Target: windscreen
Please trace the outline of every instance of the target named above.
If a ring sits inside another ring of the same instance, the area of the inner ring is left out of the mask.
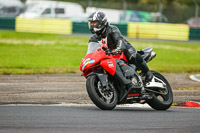
[[[89,54],[95,51],[101,44],[96,42],[89,42],[88,47],[87,54]]]

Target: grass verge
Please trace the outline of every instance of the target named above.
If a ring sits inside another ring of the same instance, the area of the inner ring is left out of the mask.
[[[72,35],[68,36],[60,35],[49,34],[27,33],[19,33],[12,31],[0,31],[0,74],[26,74],[49,73],[73,73],[78,71],[80,63],[82,59],[86,53],[89,36],[84,36]],[[150,69],[155,70],[160,72],[175,73],[181,73],[185,72],[190,73],[200,73],[200,43],[196,42],[192,42],[168,41],[141,40],[128,39],[134,47],[138,50],[146,47],[153,46],[154,50],[157,54],[157,57],[149,63]]]

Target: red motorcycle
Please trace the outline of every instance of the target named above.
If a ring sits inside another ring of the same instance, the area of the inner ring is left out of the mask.
[[[111,110],[115,108],[119,104],[123,104],[142,103],[140,104],[148,103],[153,109],[160,110],[167,110],[171,105],[173,101],[173,94],[170,85],[163,75],[157,72],[153,71],[152,72],[154,76],[151,82],[145,83],[145,77],[140,73],[140,69],[136,67],[136,65],[128,63],[126,58],[123,53],[115,55],[108,49],[106,44],[93,43],[89,43],[87,55],[83,58],[80,65],[80,69],[83,73],[83,75],[86,79],[86,87],[88,94],[90,98],[96,106],[103,110]],[[120,66],[122,72],[124,77],[131,80],[134,87],[132,90],[126,90],[114,77],[116,69],[116,65],[120,65],[117,63],[124,64]],[[148,62],[152,60],[156,55],[152,47],[151,47],[138,51],[138,53],[141,54],[145,61]],[[118,62],[115,61],[118,60]]]

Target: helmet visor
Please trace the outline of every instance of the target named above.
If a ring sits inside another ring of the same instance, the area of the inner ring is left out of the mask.
[[[88,21],[88,23],[89,29],[93,28],[97,28],[99,24],[99,22],[97,21]]]
[[[98,21],[91,21],[90,25],[96,27],[98,25]]]

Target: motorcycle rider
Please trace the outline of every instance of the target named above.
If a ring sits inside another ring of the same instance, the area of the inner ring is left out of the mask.
[[[130,63],[134,64],[139,68],[143,71],[142,72],[145,76],[145,81],[151,81],[151,80],[153,77],[153,75],[149,69],[146,63],[143,59],[140,54],[138,54],[136,50],[122,35],[117,27],[109,24],[107,20],[106,16],[103,12],[99,11],[98,11],[91,14],[88,19],[88,25],[90,30],[93,35],[90,39],[89,42],[89,43],[96,42],[102,43],[102,39],[105,44],[106,42],[108,47],[111,51],[112,49],[112,53],[117,54],[121,53],[123,51],[127,59]],[[126,89],[129,89],[133,87],[133,86],[130,80],[126,79],[123,75],[120,69],[119,65],[117,65],[115,74],[114,75],[115,78],[126,86]]]

